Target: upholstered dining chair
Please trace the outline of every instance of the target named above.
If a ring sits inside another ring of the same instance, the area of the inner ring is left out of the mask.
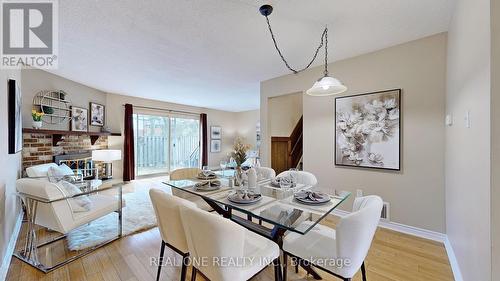
[[[297,182],[306,185],[311,186],[315,186],[318,182],[316,177],[312,173],[305,171],[284,171],[279,174],[278,177],[284,177],[288,176],[292,174],[296,175],[297,179]]]
[[[254,169],[256,170],[258,177],[260,177],[262,179],[271,179],[277,176],[275,170],[269,167],[255,167]]]
[[[181,215],[182,221],[187,237],[187,241],[190,254],[194,261],[202,261],[206,258],[206,262],[193,263],[193,269],[192,280],[196,280],[196,275],[198,271],[207,278],[214,281],[239,281],[248,280],[259,273],[270,264],[273,263],[275,271],[275,279],[279,280],[281,275],[279,263],[279,257],[280,253],[279,246],[274,242],[266,238],[248,230],[241,226],[223,217],[194,208],[187,207],[181,209]]]
[[[171,172],[170,173],[170,180],[177,180],[192,179],[196,177],[200,172],[201,174],[201,169],[197,168],[180,168],[182,169],[177,169]]]
[[[188,206],[196,209],[196,204],[181,198],[168,194],[163,190],[152,188],[149,193],[157,220],[158,226],[162,240],[160,252],[159,263],[156,280],[159,281],[162,266],[162,262],[164,255],[165,246],[167,246],[183,257],[180,281],[185,280],[186,274],[186,260],[189,256],[188,246],[186,240],[186,236],[182,224],[180,214],[180,208],[183,206]]]
[[[340,220],[335,229],[322,225],[317,225],[305,235],[301,235],[296,233],[290,233],[286,235],[283,242],[284,264],[284,280],[286,281],[287,257],[291,256],[296,258],[300,261],[306,261],[323,270],[345,281],[350,281],[357,271],[361,268],[363,281],[366,281],[366,273],[364,262],[372,242],[379,221],[383,203],[382,198],[372,195],[371,196],[359,197],[355,199],[353,207],[353,212],[342,218]],[[313,223],[306,221],[304,227]]]
[[[197,168],[182,168],[174,170],[170,174],[170,180],[191,180],[196,178],[202,171],[201,169]],[[182,191],[178,191],[174,189],[173,194],[178,197],[184,198],[188,201],[194,202],[198,207],[198,208],[202,209],[206,211],[213,211],[213,209],[202,199],[198,196],[193,195]]]

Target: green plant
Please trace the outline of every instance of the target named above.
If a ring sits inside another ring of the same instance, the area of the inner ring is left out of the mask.
[[[32,111],[32,115],[33,121],[37,121],[37,122],[41,121],[41,120],[44,115],[44,113],[43,112],[39,112],[34,109]]]

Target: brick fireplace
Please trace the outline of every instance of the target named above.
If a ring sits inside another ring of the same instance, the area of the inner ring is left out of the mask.
[[[54,156],[65,154],[75,154],[88,152],[92,150],[103,149],[108,149],[108,136],[100,136],[92,146],[91,137],[87,135],[65,135],[55,146],[53,143],[53,135],[39,133],[23,133],[23,141],[22,160],[23,174],[27,167],[35,165],[54,162]]]

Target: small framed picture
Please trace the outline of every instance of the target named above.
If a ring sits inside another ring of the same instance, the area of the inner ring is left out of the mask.
[[[211,139],[216,140],[220,140],[221,138],[222,130],[221,132],[221,127],[219,126],[211,126]]]
[[[211,140],[211,147],[210,151],[213,153],[217,153],[221,152],[221,140]]]
[[[100,104],[91,102],[90,105],[90,125],[103,127],[104,126],[105,118],[105,106]]]
[[[88,109],[83,108],[74,106],[72,106],[71,109],[71,131],[75,131],[86,132],[88,131]]]

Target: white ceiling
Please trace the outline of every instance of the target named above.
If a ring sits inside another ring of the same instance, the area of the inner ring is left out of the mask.
[[[108,92],[223,110],[236,111],[255,109],[259,107],[259,85],[261,81],[289,73],[274,50],[264,18],[259,14],[258,7],[266,1],[236,0],[73,0],[59,2],[60,9],[59,40],[59,69],[51,72],[64,77]],[[298,68],[303,66],[310,58],[318,43],[324,25],[329,24],[329,60],[333,61],[373,51],[447,30],[454,0],[275,0],[266,2],[274,4],[274,13],[269,17],[279,43],[290,63]],[[315,65],[322,63],[319,58]]]

